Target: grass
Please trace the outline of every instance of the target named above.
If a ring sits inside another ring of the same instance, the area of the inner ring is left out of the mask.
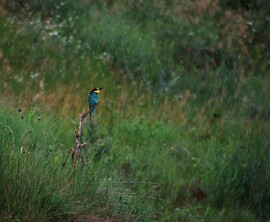
[[[128,2],[135,7],[123,10],[120,3],[110,8],[96,5],[87,13],[74,5],[70,8],[71,1],[66,1],[65,10],[57,16],[48,12],[58,11],[60,6],[49,4],[41,10],[42,5],[36,0],[31,7],[37,7],[38,13],[28,14],[28,20],[24,20],[23,14],[16,13],[0,20],[0,52],[4,55],[0,59],[0,99],[0,131],[1,135],[0,164],[1,175],[0,192],[0,218],[5,221],[21,220],[34,221],[65,221],[80,217],[85,220],[101,217],[124,221],[267,221],[269,204],[269,178],[266,173],[270,167],[267,158],[269,154],[269,98],[268,88],[269,82],[267,62],[254,75],[257,62],[261,56],[259,47],[255,55],[239,55],[239,47],[216,50],[217,45],[224,43],[231,37],[245,49],[256,50],[246,45],[233,28],[231,36],[225,35],[215,21],[223,17],[217,14],[209,19],[192,14],[192,18],[171,19],[180,16],[173,10],[169,16],[160,8],[155,12],[158,19],[153,22],[143,11],[135,2]],[[64,170],[62,165],[75,141],[74,131],[78,126],[78,114],[87,108],[87,93],[94,86],[104,86],[97,114],[97,127],[89,129],[85,123],[84,140],[90,144],[89,152],[84,154],[88,162],[88,168],[74,172],[69,159]],[[254,59],[250,69],[243,67],[248,57]],[[231,23],[225,19],[225,26],[231,27]],[[17,112],[18,107],[22,107],[23,114]],[[214,33],[212,37],[207,34],[209,30]],[[131,12],[139,13],[136,19]],[[162,29],[156,30],[157,25],[162,25]],[[77,9],[82,13],[77,18]],[[154,7],[164,7],[162,3]],[[213,49],[216,56],[211,56]]]
[[[269,142],[264,133],[266,133],[265,128],[250,129],[244,129],[238,123],[234,123],[229,120],[225,121],[224,126],[217,124],[208,129],[209,135],[204,135],[198,125],[193,127],[190,131],[179,128],[175,128],[163,123],[150,123],[144,120],[138,122],[128,123],[123,122],[120,127],[116,130],[118,135],[114,135],[118,149],[115,163],[123,162],[121,167],[128,178],[129,176],[131,180],[137,177],[139,181],[149,181],[160,183],[159,191],[159,195],[170,199],[175,207],[184,205],[190,202],[197,202],[201,203],[201,207],[204,208],[206,199],[210,206],[220,207],[225,209],[229,206],[238,204],[244,208],[252,210],[258,217],[266,217],[267,213],[264,209],[269,190],[263,185],[267,183],[269,177],[260,176],[260,172],[264,172],[269,166],[267,159],[269,147]]]
[[[113,177],[107,169],[96,168],[92,167],[82,171],[72,169],[70,159],[64,168],[61,167],[68,154],[70,148],[74,143],[72,133],[67,134],[70,128],[70,123],[65,125],[63,120],[50,117],[45,117],[37,121],[37,113],[35,109],[29,113],[25,113],[25,118],[21,119],[18,112],[14,111],[9,114],[5,110],[1,109],[0,113],[1,119],[1,162],[0,166],[1,170],[1,182],[0,186],[1,200],[1,205],[0,218],[4,221],[12,221],[17,219],[31,221],[44,221],[48,220],[59,221],[65,221],[73,217],[87,215],[108,218],[118,218],[118,220],[122,220],[146,218],[147,206],[150,202],[146,204],[140,203],[138,197],[133,197],[131,192],[125,191],[123,183],[117,186],[112,184],[110,181]]]
[[[240,124],[229,119],[220,120],[211,125],[196,123],[192,125],[175,127],[171,122],[149,121],[145,118],[125,120],[115,115],[114,124],[110,125],[100,117],[98,126],[92,130],[86,128],[85,141],[90,143],[91,147],[87,157],[90,161],[87,170],[73,172],[69,159],[66,168],[62,169],[62,164],[68,153],[69,149],[74,143],[73,131],[76,126],[76,122],[45,113],[41,116],[39,108],[23,112],[24,119],[20,118],[21,114],[14,109],[10,114],[1,108],[1,161],[2,181],[0,190],[2,198],[1,216],[3,220],[23,219],[32,220],[38,217],[40,221],[49,220],[66,220],[78,215],[86,215],[116,218],[120,220],[151,220],[156,217],[159,221],[176,221],[180,220],[191,221],[210,221],[231,219],[244,222],[248,218],[267,218],[267,202],[269,191],[265,186],[268,182],[268,177],[263,177],[263,172],[267,171],[270,167],[267,160],[269,145],[266,135],[268,127],[258,126],[254,129],[248,124],[244,129]],[[242,206],[232,210],[231,205]],[[41,121],[36,118],[42,116]]]

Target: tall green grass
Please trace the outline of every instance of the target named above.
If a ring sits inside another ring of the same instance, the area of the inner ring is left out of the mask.
[[[31,221],[65,221],[70,220],[74,217],[81,218],[101,217],[106,218],[118,218],[118,220],[144,220],[151,216],[151,200],[142,204],[139,197],[133,196],[131,192],[125,190],[125,185],[121,183],[117,185],[111,182],[113,177],[105,166],[87,168],[83,170],[80,169],[74,170],[71,165],[70,156],[64,168],[63,164],[68,154],[70,147],[74,145],[74,136],[71,130],[71,124],[59,118],[43,116],[40,121],[37,118],[37,110],[24,114],[24,119],[21,119],[19,113],[13,111],[9,113],[5,110],[1,108],[0,113],[0,129],[1,133],[0,142],[0,168],[1,174],[0,193],[1,197],[0,204],[0,219],[3,221],[12,221],[16,220]]]
[[[117,168],[129,181],[153,182],[144,187],[145,191],[152,192],[168,201],[168,209],[173,208],[179,210],[166,218],[183,218],[184,210],[192,210],[187,206],[192,203],[192,206],[204,209],[200,214],[188,212],[192,222],[196,217],[202,220],[210,213],[206,207],[222,209],[228,213],[233,220],[244,221],[248,218],[268,218],[267,207],[268,209],[269,190],[266,185],[269,181],[269,177],[263,173],[268,171],[270,166],[267,160],[269,149],[269,141],[266,136],[269,129],[259,125],[254,129],[248,124],[244,129],[241,124],[227,119],[222,123],[215,123],[211,126],[203,126],[195,123],[186,128],[178,127],[172,127],[171,124],[159,122],[149,122],[143,119],[138,119],[134,121],[122,121],[113,131],[113,147],[112,155],[113,169],[117,164]],[[214,218],[228,218],[214,210]],[[239,210],[233,211],[230,206],[234,206]],[[135,185],[134,189],[141,189]]]
[[[20,219],[25,220],[67,220],[75,216],[95,215],[122,219],[139,220],[151,220],[155,218],[159,221],[176,221],[180,220],[191,221],[197,220],[202,221],[231,220],[244,221],[248,218],[264,219],[268,217],[268,205],[269,191],[266,185],[270,179],[263,173],[269,171],[269,166],[267,159],[270,142],[266,139],[267,127],[260,126],[253,130],[249,124],[244,128],[238,123],[232,122],[228,119],[210,126],[203,126],[197,123],[186,127],[175,127],[169,122],[150,122],[142,118],[126,121],[116,117],[115,124],[111,129],[103,120],[99,119],[99,126],[88,131],[86,125],[84,138],[85,142],[89,142],[90,148],[85,157],[89,161],[86,169],[82,171],[73,171],[70,160],[63,169],[62,166],[70,148],[74,143],[73,131],[75,127],[72,122],[45,114],[38,121],[39,109],[24,113],[24,119],[20,118],[21,113],[13,111],[9,114],[2,108],[1,113],[1,182],[0,190],[1,194],[1,219],[6,220]],[[139,202],[144,199],[143,205]],[[235,209],[230,208],[235,205]]]
[[[241,126],[234,125],[230,127],[238,130],[233,133],[237,135],[227,135],[228,137],[227,141],[223,147],[213,147],[211,156],[209,156],[209,162],[210,164],[206,176],[205,185],[210,195],[209,198],[210,202],[217,206],[229,206],[236,205],[246,207],[254,212],[257,217],[265,219],[269,217],[268,209],[269,205],[269,197],[270,191],[265,184],[268,184],[270,178],[264,174],[269,170],[270,165],[267,157],[269,154],[269,141],[266,135],[269,129],[263,129],[258,126],[256,130],[245,131],[241,129]]]
[[[253,36],[247,29],[254,33],[256,44],[247,44],[237,31],[240,26],[235,27],[218,11],[209,17],[193,11],[188,15],[181,14],[181,7],[170,8],[170,3],[154,5],[155,1],[150,1],[143,7],[133,0],[122,4],[118,0],[110,4],[96,4],[91,8],[86,1],[81,5],[70,1],[48,1],[44,3],[37,0],[29,3],[30,8],[0,21],[0,49],[3,55],[0,59],[0,95],[8,97],[1,105],[8,108],[0,110],[1,154],[0,212],[2,220],[67,220],[75,216],[102,216],[116,218],[120,220],[148,221],[265,221],[269,216],[269,177],[267,173],[270,167],[267,158],[269,154],[269,86],[268,66],[263,54],[264,41],[250,27],[246,29],[247,37]],[[96,128],[88,130],[86,125],[84,138],[90,145],[89,152],[84,154],[90,169],[75,173],[68,167],[61,169],[69,149],[74,143],[73,130],[77,128],[75,115],[87,108],[87,91],[94,86],[106,86],[101,98]],[[23,120],[17,112],[8,113],[14,104],[29,107],[39,103],[39,108],[23,115]],[[19,9],[19,3],[9,1],[10,13]],[[258,22],[254,25],[259,28],[266,24]],[[223,32],[227,25],[231,32]],[[156,11],[147,13],[156,6]],[[220,26],[219,21],[224,21],[224,26]],[[234,44],[227,44],[230,38]],[[41,114],[41,122],[36,118]],[[23,19],[27,14],[29,21]],[[63,118],[58,117],[59,113],[63,114]],[[124,8],[131,5],[135,7]]]

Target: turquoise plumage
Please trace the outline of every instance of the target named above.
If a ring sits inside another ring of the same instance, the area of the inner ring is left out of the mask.
[[[91,127],[94,123],[94,118],[93,120],[97,107],[97,106],[99,102],[99,95],[100,91],[104,88],[102,87],[100,88],[93,88],[89,93],[88,101],[89,103],[89,110],[92,109],[90,112],[90,125]]]

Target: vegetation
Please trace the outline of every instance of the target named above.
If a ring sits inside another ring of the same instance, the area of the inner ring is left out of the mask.
[[[268,160],[270,144],[269,136],[270,96],[268,89],[270,83],[269,44],[269,3],[265,1],[174,1],[75,1],[69,0],[39,1],[6,1],[5,9],[7,13],[0,21],[0,144],[0,219],[4,221],[89,221],[107,219],[117,221],[268,221],[270,197],[269,176],[270,164]],[[104,86],[97,114],[97,125],[92,129],[85,123],[83,138],[89,145],[88,151],[84,151],[84,160],[87,165],[83,168],[72,169],[71,159],[68,154],[75,141],[74,131],[79,123],[78,114],[87,109],[87,96],[90,88]],[[18,112],[18,108],[22,108],[23,112]]]

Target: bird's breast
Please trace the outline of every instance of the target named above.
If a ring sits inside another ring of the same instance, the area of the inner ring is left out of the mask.
[[[99,97],[97,93],[91,93],[89,97],[89,105],[91,106],[98,103],[99,101]]]

